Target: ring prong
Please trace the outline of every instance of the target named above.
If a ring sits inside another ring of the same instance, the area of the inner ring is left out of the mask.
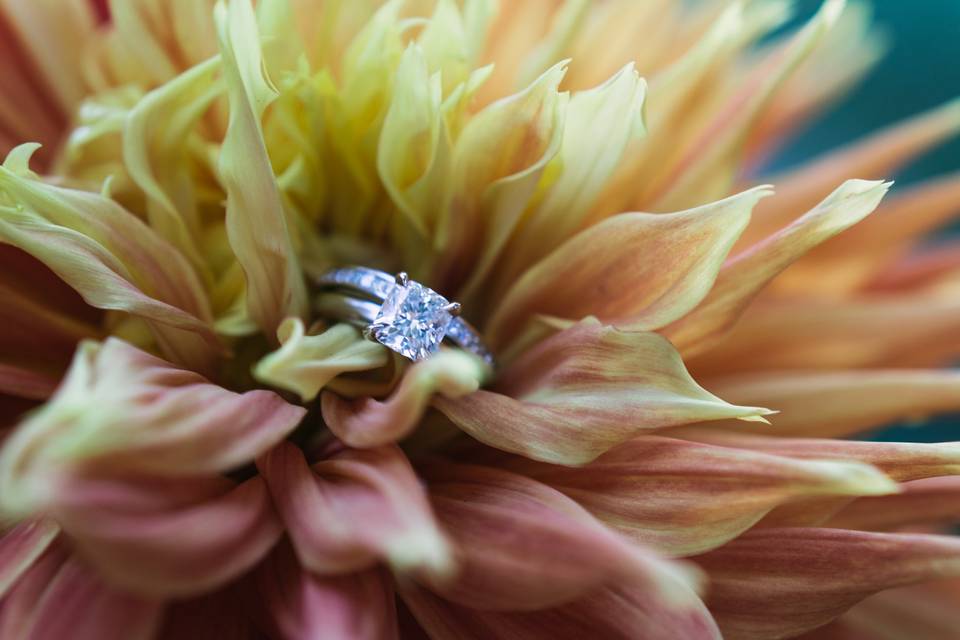
[[[408,283],[409,279],[407,272],[398,272],[395,276],[395,282],[402,287],[406,287]]]
[[[452,302],[444,307],[444,310],[448,312],[452,316],[456,317],[460,315],[462,311],[462,305],[458,302]]]
[[[365,339],[372,342],[377,342],[377,341],[374,335],[374,326],[371,324],[365,326],[362,331],[362,334]]]

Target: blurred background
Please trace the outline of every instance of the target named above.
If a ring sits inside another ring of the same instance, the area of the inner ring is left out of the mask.
[[[879,128],[936,106],[960,95],[960,0],[872,0],[876,24],[888,38],[887,56],[847,97],[802,131],[772,160],[769,169],[784,169]],[[897,425],[874,434],[874,439],[928,441],[960,440],[960,413],[921,424]],[[893,178],[901,185],[939,174],[960,170],[960,139],[955,139],[926,155]],[[800,0],[794,26],[810,18],[821,4],[821,0]],[[942,233],[960,234],[960,222]]]

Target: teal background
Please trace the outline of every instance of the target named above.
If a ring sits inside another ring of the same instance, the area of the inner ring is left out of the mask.
[[[776,170],[787,168],[891,123],[936,106],[960,95],[960,0],[873,0],[876,24],[889,36],[889,49],[885,58],[847,97],[799,133],[770,164],[769,169]],[[921,424],[898,425],[875,433],[873,439],[923,441],[960,440],[960,414],[941,417]],[[960,171],[960,139],[955,139],[932,151],[893,177],[901,185],[942,173]],[[821,4],[820,0],[799,0],[796,24],[808,19]],[[960,223],[941,233],[960,236]]]

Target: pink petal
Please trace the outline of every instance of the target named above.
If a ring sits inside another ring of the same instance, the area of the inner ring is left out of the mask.
[[[0,539],[0,599],[17,580],[27,571],[46,549],[57,535],[59,528],[52,522],[48,520],[28,520],[17,525],[4,533]]]
[[[726,637],[748,640],[772,640],[790,638],[828,623],[865,597],[882,590],[946,577],[960,577],[960,541],[950,537],[913,534],[883,534],[831,529],[799,529],[765,529],[749,532],[727,545],[695,559],[710,575],[711,587],[708,604]]]
[[[321,638],[325,640],[388,640],[398,638],[395,600],[389,577],[383,570],[373,569],[336,576],[324,577],[309,573],[300,566],[295,555],[287,545],[280,545],[254,575],[256,607],[263,608],[271,638]]]
[[[432,502],[440,520],[456,548],[460,569],[455,576],[441,580],[425,579],[431,589],[448,600],[476,609],[502,611],[527,611],[556,606],[583,596],[602,587],[623,582],[669,597],[687,593],[697,582],[681,567],[672,565],[644,548],[633,545],[604,527],[575,502],[547,486],[521,476],[487,467],[451,465],[427,471]]]
[[[960,475],[912,481],[903,485],[903,492],[897,495],[859,498],[842,509],[826,522],[824,526],[846,529],[885,531],[900,529],[907,526],[938,525],[950,525],[960,522]]]
[[[320,574],[339,573],[367,569],[383,559],[399,571],[417,570],[444,575],[452,569],[446,540],[438,529],[426,499],[424,491],[405,456],[398,447],[391,445],[374,449],[342,451],[309,467],[300,449],[285,441],[279,444],[258,462],[301,563],[309,570]]]
[[[263,478],[255,477],[235,487],[228,481],[215,478],[177,481],[160,478],[152,479],[127,477],[100,481],[77,478],[60,493],[52,514],[74,542],[78,553],[112,583],[137,593],[155,596],[183,596],[207,592],[242,574],[262,558],[280,537],[282,531]]]
[[[162,607],[160,603],[131,595],[107,585],[91,570],[76,558],[68,557],[63,549],[52,549],[39,560],[30,571],[25,574],[6,598],[0,614],[0,638],[28,638],[35,640],[151,640],[159,623]]]
[[[550,609],[528,612],[499,612],[481,611],[447,602],[423,589],[408,585],[401,590],[401,597],[432,640],[582,640],[588,638],[619,640],[720,640],[720,632],[703,604],[692,591],[668,597],[661,593],[628,586],[601,590],[574,602]]]

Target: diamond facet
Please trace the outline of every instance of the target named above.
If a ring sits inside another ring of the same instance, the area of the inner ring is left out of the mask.
[[[450,302],[438,293],[411,280],[404,286],[395,286],[393,290],[386,298],[371,327],[371,333],[376,340],[385,346],[413,360],[425,359],[438,351],[453,317],[446,309]]]

